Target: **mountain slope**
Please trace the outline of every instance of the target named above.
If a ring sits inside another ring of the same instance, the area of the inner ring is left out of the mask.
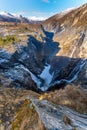
[[[23,23],[32,23],[34,21],[29,20],[29,19],[24,17],[21,15],[17,16],[19,15],[13,15],[7,12],[0,12],[0,22],[10,22]]]
[[[69,130],[74,129],[83,130],[87,130],[87,19],[87,4],[86,4],[76,9],[74,9],[66,13],[58,14],[39,24],[24,24],[5,22],[0,22],[0,65],[0,129],[7,130],[52,130]],[[5,18],[13,20],[14,16],[5,13]],[[22,18],[20,15],[20,19]]]
[[[63,28],[72,27],[79,27],[79,26],[83,27],[84,25],[84,29],[86,27],[87,23],[87,4],[84,5],[78,8],[70,10],[69,12],[65,13],[63,13],[57,14],[51,17],[43,22],[43,26],[46,27],[44,28],[50,31],[54,31],[52,32],[56,33],[60,32]]]
[[[15,48],[15,51],[11,54],[8,52],[10,56],[10,59],[4,57],[7,55],[6,51],[3,51],[3,46],[0,51],[1,55],[0,56],[0,61],[1,71],[0,69],[2,80],[1,78],[1,83],[3,83],[3,79],[5,76],[7,80],[10,77],[8,84],[12,86],[17,85],[15,86],[22,87],[20,86],[27,88],[37,91],[45,91],[52,88],[54,86],[60,85],[60,87],[62,83],[63,85],[71,83],[78,79],[78,77],[78,75],[80,80],[81,76],[79,74],[85,69],[87,62],[87,39],[86,22],[87,21],[83,22],[87,17],[85,17],[87,13],[86,14],[87,9],[86,11],[87,4],[84,5],[76,9],[70,11],[64,14],[59,16],[59,14],[54,16],[43,22],[42,21],[42,25],[33,24],[29,25],[29,29],[27,24],[24,25],[23,23],[24,29],[25,29],[23,33],[17,33],[19,37],[20,36],[27,36],[27,40],[22,42],[18,41],[19,42],[14,41],[11,45],[6,44],[6,49],[9,45],[10,46],[10,50],[8,49],[10,52],[11,48]],[[81,83],[79,81],[76,83],[81,84],[85,84],[84,80],[82,79]],[[86,76],[87,71],[85,71],[84,78],[87,79],[87,74]],[[24,75],[28,75],[25,81],[24,80]],[[19,25],[17,25],[17,32],[19,28]],[[76,20],[77,18],[77,22],[73,22]],[[31,81],[29,85],[29,80]],[[55,25],[54,27],[54,23],[55,21]]]

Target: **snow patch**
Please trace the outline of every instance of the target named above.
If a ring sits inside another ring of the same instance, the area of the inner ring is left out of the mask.
[[[1,12],[0,11],[0,15],[3,16],[13,18],[15,17],[11,14],[5,11]]]
[[[48,19],[45,17],[41,17],[32,16],[28,17],[29,20],[34,21],[42,21]]]

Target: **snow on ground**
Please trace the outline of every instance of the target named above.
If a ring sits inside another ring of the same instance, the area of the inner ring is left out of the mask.
[[[9,13],[4,11],[5,12],[0,12],[0,15],[6,17],[14,18],[14,16],[13,15]]]

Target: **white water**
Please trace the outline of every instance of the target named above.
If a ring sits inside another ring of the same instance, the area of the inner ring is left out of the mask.
[[[51,82],[53,75],[51,75],[49,71],[50,71],[51,66],[49,65],[45,66],[45,67],[41,74],[40,75],[41,78],[45,80],[46,84],[49,84]]]
[[[74,57],[73,56],[76,50],[77,46],[76,45],[73,49],[70,57]]]
[[[77,66],[75,67],[69,76],[73,74],[72,73],[75,73],[75,70],[77,70],[77,67],[79,69],[76,73],[77,74],[74,74],[74,75],[71,79],[67,80],[68,79],[62,79],[58,81],[57,81],[53,84],[60,84],[62,82],[70,83],[74,81],[78,76],[79,73],[82,69],[86,62],[86,59],[83,59],[83,60],[79,62]]]
[[[39,79],[31,72],[29,71],[30,74],[32,79],[37,85],[40,89],[40,87],[41,83]]]
[[[70,57],[74,57],[73,56],[77,48],[77,46],[80,42],[81,39],[83,39],[84,32],[83,32],[77,42],[76,45],[75,44]]]
[[[25,67],[22,65],[21,64],[21,68],[28,72],[30,75],[32,79],[37,85],[39,88],[41,84],[41,83],[39,79],[30,71]]]
[[[50,74],[50,71],[51,65],[47,64],[44,69],[40,75],[40,78],[44,80],[44,86],[41,87],[42,92],[43,91],[46,91],[49,87],[50,82],[51,83],[53,76],[53,74]]]
[[[42,91],[46,91],[49,87],[49,85],[52,79],[53,75],[54,74],[51,75],[49,71],[50,71],[50,67],[52,66],[49,65],[45,66],[44,70],[42,72],[39,76],[41,78],[36,77],[32,72],[22,65],[20,65],[20,69],[21,68],[29,73],[32,79],[37,85],[37,87],[41,89]],[[44,86],[41,81],[41,79],[44,80]],[[18,65],[17,67],[19,67]],[[42,84],[42,86],[40,85]]]
[[[41,89],[43,91],[49,90],[47,89],[50,87],[50,83],[51,83],[53,77],[53,73],[51,74],[50,75],[50,70],[51,66],[48,64],[47,64],[42,72],[38,77],[33,74],[32,72],[22,65],[20,67],[29,73],[32,79],[37,85],[37,87]],[[84,59],[80,61],[79,62],[75,67],[68,77],[68,79],[62,79],[54,82],[54,84],[51,84],[51,86],[54,85],[59,84],[63,82],[70,83],[74,81],[78,76],[79,73],[82,69],[86,62],[86,59]],[[41,81],[42,78],[42,83]],[[39,77],[41,78],[38,78]]]

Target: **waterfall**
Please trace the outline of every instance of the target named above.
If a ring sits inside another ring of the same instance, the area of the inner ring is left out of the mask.
[[[87,61],[86,59],[81,59],[74,68],[71,72],[68,77],[68,79],[64,78],[66,79],[63,79],[56,81],[52,84],[50,86],[58,85],[59,84],[64,82],[69,83],[73,82],[78,76],[78,74],[79,74],[86,63]]]
[[[85,32],[82,32],[80,37],[74,46],[74,48],[73,49],[70,57],[73,57],[76,51],[78,46],[81,46],[85,36]]]

